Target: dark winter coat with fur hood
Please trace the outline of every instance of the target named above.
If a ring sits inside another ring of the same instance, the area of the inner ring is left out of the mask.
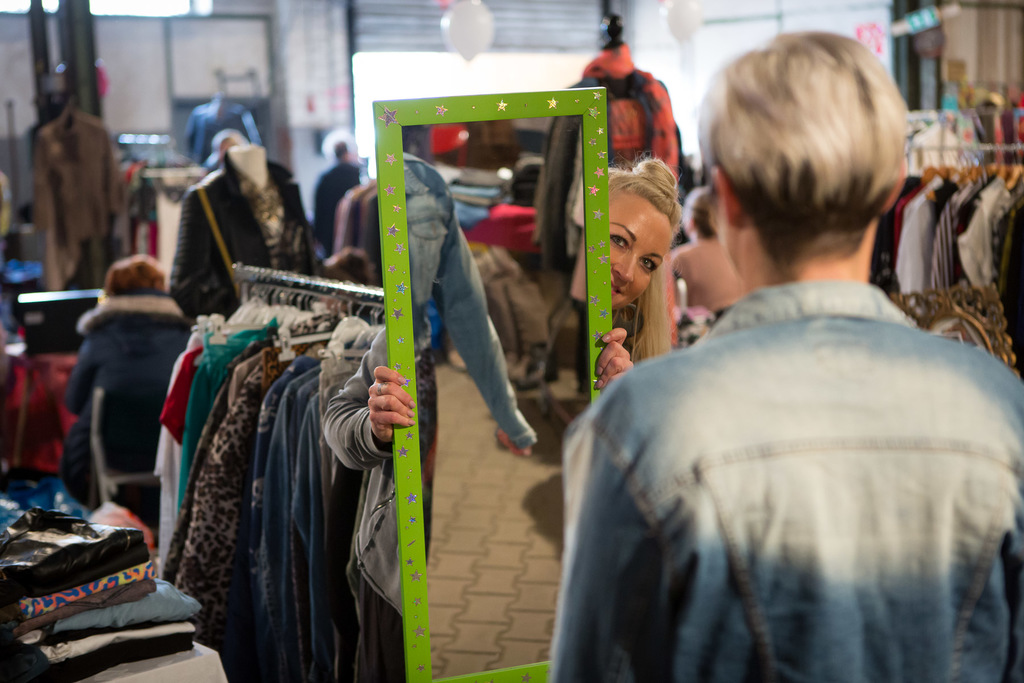
[[[185,348],[190,332],[191,321],[185,317],[176,303],[168,294],[157,290],[136,290],[132,293],[110,297],[80,318],[77,329],[86,338],[78,353],[78,360],[67,385],[65,400],[68,409],[80,417],[67,434],[61,465],[61,476],[71,493],[84,502],[89,494],[86,485],[90,464],[89,439],[92,397],[95,388],[159,397],[165,396],[176,358]],[[146,462],[109,462],[109,466],[134,471],[153,470],[156,450]],[[139,425],[139,443],[153,442],[152,425]]]

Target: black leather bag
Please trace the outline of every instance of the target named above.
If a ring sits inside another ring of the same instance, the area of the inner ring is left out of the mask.
[[[0,585],[10,582],[23,586],[30,596],[44,589],[43,596],[57,590],[63,590],[138,564],[137,557],[148,558],[148,551],[140,554],[138,547],[145,549],[142,531],[88,523],[84,520],[57,511],[34,508],[24,514],[0,536]],[[93,574],[92,568],[106,572],[84,582],[81,577]],[[110,568],[126,562],[133,562],[112,570]],[[78,582],[62,588],[69,580]]]

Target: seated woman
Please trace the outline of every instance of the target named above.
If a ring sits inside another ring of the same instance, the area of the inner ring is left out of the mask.
[[[79,416],[66,437],[60,469],[61,477],[70,493],[81,502],[88,503],[91,484],[91,462],[90,435],[93,393],[97,386],[111,392],[121,392],[139,397],[139,403],[152,401],[162,405],[176,358],[186,345],[190,331],[190,322],[166,291],[166,276],[155,259],[147,256],[133,256],[116,262],[107,271],[104,288],[106,298],[79,319],[78,330],[86,338],[78,353],[78,360],[66,387],[65,402],[70,411]],[[152,452],[144,452],[141,460],[123,461],[116,452],[108,454],[108,466],[125,471],[145,471],[153,469],[156,454],[155,445],[159,432],[159,407],[153,424],[138,424],[130,434],[120,429],[118,443],[154,444]],[[154,519],[144,511],[133,510],[145,519]]]
[[[713,313],[717,313],[732,305],[743,293],[742,282],[718,237],[715,223],[713,202],[710,192],[706,187],[694,189],[687,197],[684,212],[684,230],[690,242],[672,250],[670,259],[673,270],[677,276],[685,281],[687,292],[686,308],[702,307]]]

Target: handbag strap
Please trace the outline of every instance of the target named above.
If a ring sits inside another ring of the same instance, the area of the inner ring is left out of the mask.
[[[239,293],[239,287],[233,278],[233,270],[231,258],[215,217],[206,192],[204,187],[200,185],[197,189],[202,205],[228,274],[231,280],[237,296]]]

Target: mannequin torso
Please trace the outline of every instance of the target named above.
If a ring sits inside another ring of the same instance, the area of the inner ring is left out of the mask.
[[[257,189],[263,190],[269,181],[269,173],[267,163],[266,149],[258,145],[237,145],[228,149],[227,154],[236,170],[254,183]]]

